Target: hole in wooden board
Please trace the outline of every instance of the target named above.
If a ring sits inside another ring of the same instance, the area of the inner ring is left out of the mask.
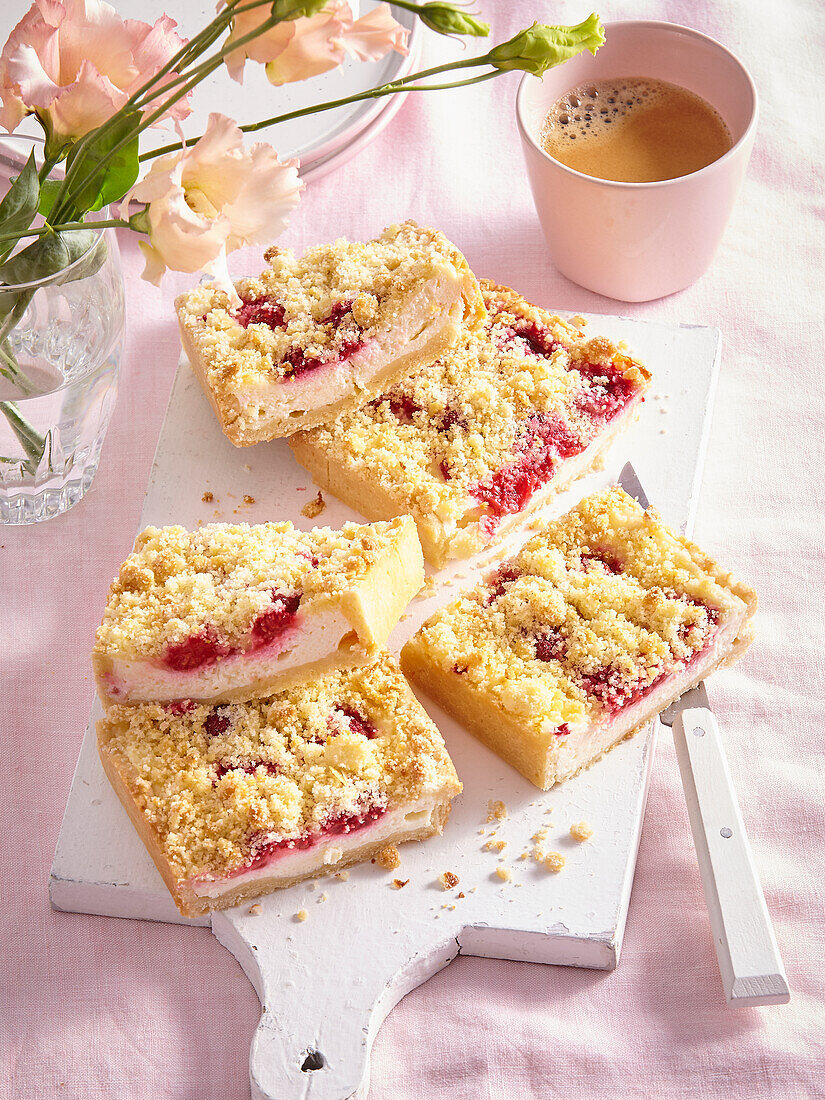
[[[720,834],[723,838],[727,839],[731,838],[733,834],[731,829],[727,827],[724,827],[720,830]]]
[[[694,736],[701,737],[705,736],[705,731],[702,727],[697,727],[692,730]]]
[[[324,1068],[327,1065],[325,1057],[321,1052],[312,1050],[308,1052],[301,1066],[302,1072],[316,1071]]]

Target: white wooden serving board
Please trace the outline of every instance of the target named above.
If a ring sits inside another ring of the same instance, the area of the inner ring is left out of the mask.
[[[590,770],[549,793],[540,792],[424,699],[448,746],[464,786],[442,837],[402,848],[402,867],[389,873],[369,864],[351,869],[346,880],[330,878],[280,891],[260,900],[260,912],[253,916],[249,904],[212,916],[211,930],[241,963],[261,999],[263,1014],[251,1048],[251,1087],[254,1100],[337,1100],[367,1096],[370,1046],[385,1015],[402,996],[461,953],[605,969],[617,965],[628,905],[655,741],[654,728],[621,745]],[[287,519],[306,529],[313,525],[299,510],[317,492],[283,441],[237,450],[224,438],[185,360],[179,367],[150,478],[141,524]],[[590,328],[627,341],[654,373],[654,385],[639,420],[610,457],[608,470],[580,482],[554,505],[560,512],[588,492],[612,479],[626,459],[632,459],[650,496],[668,521],[688,531],[692,525],[720,356],[720,335],[713,329],[593,317]],[[75,773],[52,870],[49,895],[56,909],[187,923],[178,912],[100,767],[92,731],[100,712],[96,702]],[[490,553],[438,573],[434,595],[414,601],[390,642],[394,653],[426,617],[489,567]],[[531,848],[532,835],[547,826],[547,846],[564,852],[568,863],[558,876],[519,855]],[[494,824],[486,823],[489,799],[503,800],[509,812],[496,834],[508,844],[501,855],[483,849]],[[355,515],[333,498],[317,523],[336,525]],[[594,827],[594,838],[579,846],[568,838],[569,824],[584,819]],[[445,893],[437,879],[446,870],[459,876],[459,886]],[[506,882],[494,873],[501,862],[513,872]],[[124,532],[123,557],[131,549],[131,532]],[[410,880],[402,890],[391,886],[394,877]],[[215,495],[212,504],[201,501],[206,490]],[[304,908],[309,916],[301,923],[294,915]]]

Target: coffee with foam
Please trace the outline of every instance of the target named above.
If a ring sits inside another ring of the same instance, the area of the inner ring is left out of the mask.
[[[567,166],[584,174],[607,180],[640,183],[672,179],[695,172],[723,156],[733,145],[731,134],[719,113],[701,97],[677,85],[654,79],[630,77],[582,84],[565,94],[553,105],[544,122],[541,137],[542,146],[549,155]]]

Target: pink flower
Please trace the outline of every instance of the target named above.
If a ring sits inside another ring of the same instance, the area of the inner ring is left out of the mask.
[[[287,227],[289,215],[297,204],[303,184],[299,179],[296,160],[280,162],[274,150],[266,144],[255,144],[248,152],[244,149],[242,132],[232,120],[220,114],[211,114],[205,134],[189,149],[159,158],[144,179],[138,182],[124,198],[123,213],[131,199],[148,204],[142,219],[148,226],[149,242],[139,242],[147,263],[142,276],[157,285],[167,267],[184,272],[207,271],[234,302],[238,300],[226,266],[226,253],[242,246],[270,241]]]
[[[357,21],[353,21],[350,5],[344,0],[329,0],[326,6],[313,16],[281,22],[227,57],[225,62],[231,76],[240,82],[246,58],[265,64],[268,79],[275,85],[306,79],[335,68],[343,62],[348,53],[360,60],[377,60],[392,49],[405,54],[407,31],[391,17],[388,5],[382,4]],[[228,42],[236,40],[252,32],[263,23],[270,13],[264,8],[243,13],[235,18]]]
[[[78,139],[108,119],[185,44],[175,30],[175,22],[164,15],[153,25],[134,20],[123,20],[111,6],[99,0],[37,0],[11,33],[0,56],[0,125],[12,132],[25,115],[36,112],[48,133],[60,138]],[[190,112],[186,100],[182,98],[167,113],[177,120]]]

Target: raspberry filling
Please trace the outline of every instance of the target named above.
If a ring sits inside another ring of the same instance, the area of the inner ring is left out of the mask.
[[[206,627],[203,631],[186,639],[182,642],[168,646],[162,662],[170,669],[179,672],[193,671],[199,668],[212,664],[229,653],[230,649],[218,641],[215,631],[212,627]]]
[[[600,548],[594,551],[581,553],[582,568],[587,569],[592,565],[604,572],[616,575],[622,573],[622,567],[617,558],[609,551],[605,549]]]
[[[243,299],[241,304],[233,315],[235,320],[245,329],[251,324],[260,323],[265,325],[274,330],[285,327],[285,312],[283,306],[271,299],[264,298],[256,300]]]
[[[190,712],[198,705],[194,700],[188,699],[182,699],[178,700],[174,700],[164,706],[167,712],[174,716],[179,717]]]
[[[249,861],[229,874],[230,878],[234,876],[264,867],[277,855],[298,850],[307,850],[327,837],[337,835],[350,835],[374,823],[386,812],[386,807],[374,805],[358,813],[342,813],[330,815],[320,830],[312,832],[308,831],[296,837],[281,839],[267,839],[259,834],[250,839],[251,857]]]
[[[562,345],[554,339],[549,329],[545,326],[525,319],[518,324],[512,326],[513,335],[525,342],[531,352],[538,357],[549,357]]]
[[[632,382],[625,377],[621,370],[612,365],[604,366],[586,363],[576,363],[575,367],[588,387],[575,397],[576,408],[594,420],[610,421],[623,409],[636,391]]]
[[[487,583],[490,589],[490,592],[485,602],[485,606],[489,606],[497,599],[503,595],[507,587],[521,575],[520,570],[514,565],[510,563],[504,563],[493,575]]]
[[[272,607],[258,616],[253,625],[251,633],[255,647],[268,645],[284,633],[294,624],[301,599],[301,593],[286,593],[272,590]]]
[[[361,734],[369,739],[374,739],[379,736],[379,732],[372,722],[359,712],[352,708],[344,706],[337,705],[335,709],[340,713],[347,717],[352,732]]]
[[[221,712],[222,708],[215,708],[206,718],[204,722],[204,729],[208,736],[213,737],[219,736],[224,733],[230,728],[231,720],[227,714]]]
[[[527,420],[525,429],[516,442],[516,450],[522,453],[514,461],[501,468],[486,482],[477,485],[469,491],[490,509],[496,519],[521,511],[538,488],[551,479],[558,459],[565,459],[581,453],[587,445],[571,428],[555,414],[533,413]]]
[[[272,590],[271,598],[273,606],[260,614],[254,622],[251,631],[252,645],[246,650],[219,642],[214,628],[207,626],[199,634],[193,635],[181,642],[168,647],[161,662],[168,668],[177,672],[192,672],[215,663],[220,659],[242,652],[247,652],[270,644],[287,631],[295,623],[302,593],[288,593]]]
[[[238,771],[248,774],[254,774],[257,769],[261,767],[270,775],[278,775],[280,770],[277,764],[260,760],[242,762],[220,761],[215,764],[215,777],[213,781],[213,787],[225,775],[233,771]]]
[[[535,654],[537,659],[543,662],[554,660],[563,661],[567,653],[567,640],[560,630],[553,628],[545,631],[534,638]]]
[[[342,301],[334,304],[328,316],[318,323],[322,325],[331,325],[334,333],[342,324],[345,318],[350,317],[355,331],[343,336],[338,345],[337,352],[327,358],[308,357],[301,347],[292,348],[283,358],[282,362],[291,368],[288,375],[288,379],[293,379],[324,366],[328,366],[334,362],[343,363],[364,346],[362,330],[351,317],[352,301]]]

